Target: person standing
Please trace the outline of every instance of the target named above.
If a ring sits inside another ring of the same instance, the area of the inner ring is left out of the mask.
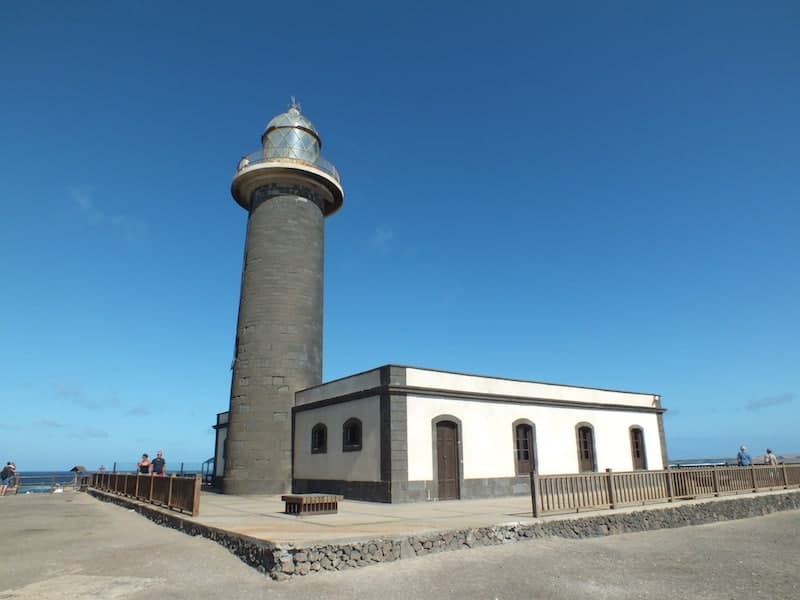
[[[166,476],[166,462],[163,456],[163,451],[158,449],[157,453],[156,458],[153,459],[150,464],[151,473],[157,476]]]
[[[752,460],[751,456],[747,452],[747,447],[744,445],[742,445],[737,455],[737,462],[738,466],[752,466]]]
[[[764,456],[763,461],[765,465],[777,465],[779,462],[777,456],[773,454],[771,449],[767,448]]]
[[[149,474],[151,462],[150,462],[148,454],[144,453],[141,459],[137,464],[137,469],[138,473],[143,474]]]
[[[3,468],[0,474],[0,496],[5,496],[9,487],[13,487],[14,481],[14,464],[9,461]]]

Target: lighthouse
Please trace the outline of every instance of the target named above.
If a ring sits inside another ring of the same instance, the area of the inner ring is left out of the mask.
[[[288,110],[269,121],[261,138],[261,149],[241,158],[231,185],[232,196],[248,215],[232,376],[224,474],[224,492],[235,494],[276,494],[291,491],[292,465],[291,411],[296,392],[322,383],[324,219],[342,207],[343,191],[337,169],[321,155],[322,141],[315,127],[293,100]]]

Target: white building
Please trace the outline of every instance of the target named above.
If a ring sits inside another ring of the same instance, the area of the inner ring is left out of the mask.
[[[513,380],[390,365],[299,391],[292,412],[292,491],[342,493],[346,498],[385,502],[401,502],[522,495],[529,494],[529,472],[534,468],[542,475],[602,471],[661,470],[666,464],[663,412],[658,395]],[[219,413],[217,425],[216,473],[221,475],[227,413]]]

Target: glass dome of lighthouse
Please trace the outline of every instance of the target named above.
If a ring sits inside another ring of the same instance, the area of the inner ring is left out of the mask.
[[[274,117],[268,124],[262,136],[263,156],[264,160],[287,158],[309,163],[316,164],[319,158],[322,143],[318,133],[310,120],[300,112],[300,107],[292,97],[292,102],[288,111]]]

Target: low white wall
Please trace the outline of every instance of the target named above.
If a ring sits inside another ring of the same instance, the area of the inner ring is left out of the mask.
[[[598,409],[547,407],[506,403],[407,396],[408,455],[409,480],[431,480],[433,476],[433,457],[432,420],[441,415],[451,415],[461,420],[461,435],[464,479],[510,477],[515,475],[514,435],[512,424],[519,419],[527,419],[535,424],[537,461],[540,474],[578,473],[578,459],[575,425],[582,421],[593,425],[598,470],[628,471],[633,469],[629,427],[638,425],[643,429],[648,469],[663,469],[657,414]]]
[[[533,398],[634,406],[641,407],[656,407],[659,398],[657,395],[618,391],[613,391],[553,384],[500,379],[482,376],[468,375],[413,368],[407,368],[406,373],[406,382],[407,386],[458,391],[469,393],[480,393]]]
[[[325,399],[341,396],[355,392],[374,388],[380,385],[380,369],[375,369],[360,374],[340,379],[311,388],[297,392],[295,396],[295,405],[301,405]]]
[[[355,481],[380,481],[380,402],[378,396],[366,398],[297,412],[295,418],[294,461],[294,479],[321,479]],[[362,447],[360,451],[342,452],[342,435],[344,422],[353,417],[360,419],[362,423]],[[327,454],[311,454],[311,430],[318,422],[327,426]]]

